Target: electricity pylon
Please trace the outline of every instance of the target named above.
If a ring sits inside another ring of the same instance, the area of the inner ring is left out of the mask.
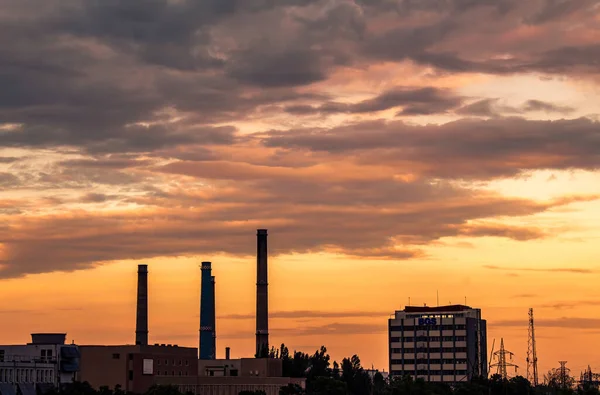
[[[536,342],[535,338],[534,321],[533,310],[531,307],[529,310],[528,341],[527,359],[527,378],[530,383],[534,386],[538,386],[538,372],[537,361]]]

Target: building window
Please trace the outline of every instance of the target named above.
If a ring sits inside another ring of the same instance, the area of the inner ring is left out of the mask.
[[[182,366],[182,360],[179,360],[179,366]]]
[[[133,360],[134,358],[133,359],[133,354],[128,354],[128,358],[129,360]]]
[[[0,362],[4,362],[5,356],[5,350],[0,350]]]
[[[157,365],[160,366],[161,364],[161,363],[160,359],[157,359]]]
[[[165,359],[165,364],[164,362],[165,366],[168,366],[169,363],[167,362],[169,362],[168,359]]]
[[[130,381],[133,380],[134,375],[133,370],[129,370],[129,379]]]
[[[185,366],[189,366],[189,362],[187,359],[185,362]]]
[[[120,354],[118,353],[114,353],[112,356],[113,359],[120,359]]]
[[[236,369],[232,369],[230,372],[230,376],[238,376],[238,370]]]

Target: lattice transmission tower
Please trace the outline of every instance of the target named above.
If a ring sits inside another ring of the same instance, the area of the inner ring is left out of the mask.
[[[538,378],[538,369],[537,360],[536,343],[535,336],[534,319],[533,310],[531,307],[529,310],[528,341],[527,360],[527,380],[534,386],[538,386],[539,383]]]
[[[501,342],[499,350],[493,353],[493,357],[497,362],[490,365],[490,368],[495,367],[497,368],[497,372],[504,380],[508,380],[508,376],[507,367],[514,367],[516,373],[518,366],[512,362],[514,354],[504,348],[503,338],[501,338]],[[506,359],[508,355],[508,360]]]

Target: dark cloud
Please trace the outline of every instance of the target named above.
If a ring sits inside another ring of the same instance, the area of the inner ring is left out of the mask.
[[[538,231],[515,227],[473,223],[494,216],[521,216],[542,212],[567,202],[562,201],[546,204],[517,199],[508,199],[487,194],[476,196],[461,190],[442,194],[440,188],[432,185],[411,196],[407,185],[404,194],[387,194],[382,191],[393,189],[397,181],[385,180],[370,183],[371,188],[364,188],[364,184],[339,181],[332,185],[326,178],[306,189],[308,182],[300,183],[296,189],[292,182],[280,183],[279,179],[250,174],[251,178],[224,185],[222,192],[186,182],[186,189],[166,195],[153,193],[131,201],[148,208],[139,212],[82,212],[23,219],[9,223],[0,230],[0,241],[3,245],[2,262],[5,266],[0,274],[4,278],[51,271],[83,269],[103,262],[164,256],[212,255],[226,253],[250,258],[255,251],[251,236],[256,228],[268,227],[272,235],[270,250],[273,255],[325,251],[372,259],[401,260],[423,256],[422,247],[441,238],[459,235],[505,237],[521,240],[544,236]],[[322,190],[325,186],[336,192],[329,196]],[[314,195],[318,190],[324,197],[322,202]],[[363,191],[363,201],[359,203],[359,191]]]
[[[598,270],[585,268],[568,267],[554,268],[540,268],[518,267],[503,267],[492,265],[484,265],[483,267],[487,269],[495,270],[510,271],[525,271],[536,272],[559,273],[587,274],[593,274],[598,273]]]
[[[487,98],[471,103],[457,109],[455,112],[461,115],[468,115],[488,117],[500,117],[504,115],[525,114],[523,113],[539,111],[549,113],[557,113],[566,114],[574,111],[574,109],[570,107],[557,105],[549,102],[538,100],[529,100],[518,107],[503,105],[498,98]]]
[[[560,317],[562,318],[548,319],[544,319],[536,318],[535,323],[536,327],[558,328],[577,329],[596,329],[600,324],[600,319],[581,317]],[[494,326],[503,327],[522,327],[526,324],[526,320],[500,320],[498,321],[494,321]]]
[[[404,107],[398,114],[401,115],[406,115],[443,113],[450,109],[457,107],[462,102],[462,98],[449,91],[431,87],[420,88],[400,87],[395,89],[389,90],[371,99],[365,100],[354,104],[350,104],[335,102],[328,102],[316,107],[304,105],[298,105],[287,107],[286,111],[293,114],[303,115],[312,114],[333,114],[337,113],[358,114],[371,113],[399,107]]]
[[[594,12],[594,6],[597,6],[597,0],[581,0],[577,1],[563,0],[545,0],[543,5],[536,14],[528,18],[527,22],[534,24],[541,24],[550,22],[557,19],[563,18],[567,16],[581,11],[590,12]]]
[[[4,172],[0,172],[0,187],[5,188],[7,188],[15,186],[21,183],[18,177],[13,174]]]
[[[441,125],[414,126],[401,122],[369,121],[330,129],[306,129],[269,132],[261,137],[265,146],[292,149],[304,149],[316,152],[328,152],[334,154],[359,155],[363,162],[393,165],[411,163],[412,171],[438,177],[457,178],[484,178],[515,175],[524,170],[582,168],[593,170],[600,166],[599,123],[587,118],[552,121],[531,121],[520,118],[501,118],[488,120],[462,120]]]
[[[539,295],[528,293],[523,293],[521,294],[517,294],[512,296],[512,297],[517,298],[534,298],[538,296]]]
[[[280,336],[325,336],[330,335],[334,336],[345,335],[368,334],[381,334],[386,332],[387,328],[386,324],[345,323],[335,323],[311,326],[301,326],[294,328],[272,328],[271,333]],[[220,338],[236,339],[247,338],[249,333],[246,331],[223,333]]]
[[[524,110],[529,111],[557,112],[558,113],[569,113],[574,111],[574,109],[570,107],[566,106],[559,106],[548,102],[537,100],[528,100],[524,106]]]
[[[600,306],[600,300],[572,300],[570,301],[563,301],[546,303],[539,305],[540,308],[559,309],[570,309],[575,308],[581,306]]]
[[[391,314],[388,312],[360,311],[339,311],[335,312],[331,311],[317,311],[308,310],[304,311],[277,311],[269,313],[270,318],[292,319],[315,318],[352,318],[363,317],[367,318],[376,317],[386,317]],[[240,320],[252,319],[256,318],[255,314],[231,314],[217,317],[221,319]]]

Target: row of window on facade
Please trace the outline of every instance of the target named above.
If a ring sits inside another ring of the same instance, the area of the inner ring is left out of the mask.
[[[401,342],[405,343],[422,342],[438,342],[442,341],[446,342],[461,341],[466,341],[466,336],[435,336],[431,337],[423,336],[419,336],[417,337],[391,337],[391,342]]]
[[[416,372],[410,371],[393,370],[391,375],[400,376],[408,373],[413,374],[413,373],[419,376],[465,376],[468,372],[465,370],[430,370],[432,371],[426,370],[417,370]]]
[[[456,314],[408,314],[404,317],[409,318],[449,318],[460,317],[464,317],[464,313],[460,313]]]
[[[0,368],[0,382],[7,383],[29,383],[34,382],[53,383],[54,381],[53,370],[47,369],[40,369],[36,370],[32,369],[8,368]]]
[[[418,326],[420,325],[415,326],[409,325],[411,326],[391,326],[391,331],[416,331],[423,330],[423,331],[427,330],[431,331],[436,330],[465,330],[467,325],[461,324],[459,325],[426,325]]]
[[[410,365],[419,364],[428,364],[432,365],[441,364],[466,364],[468,360],[464,359],[415,359],[403,359],[405,360],[397,359],[391,359],[391,363],[395,365],[401,365],[403,360],[405,365]]]
[[[437,348],[417,347],[419,348],[405,349],[404,348],[404,353],[414,354],[415,353],[462,353],[467,352],[467,347],[458,347],[454,348],[450,347]],[[403,349],[399,348],[392,348],[392,353],[402,353]]]
[[[174,358],[172,361],[172,366],[183,366],[184,363],[186,365],[184,366],[189,366],[189,360],[184,360],[186,361],[180,360],[176,361]],[[120,353],[114,353],[112,357],[114,359],[120,359],[121,355]],[[168,366],[170,361],[168,359],[164,359],[164,366]],[[156,359],[156,363],[159,367],[161,364],[161,359]],[[132,360],[133,358],[133,354],[129,354],[129,359]]]
[[[170,371],[172,372],[166,371],[157,371],[156,373],[157,375],[172,376],[177,376],[175,375],[182,376],[187,376],[190,374],[186,371],[187,372],[178,371],[180,372]]]
[[[0,350],[0,362],[49,362],[54,360],[53,352],[52,348],[47,350],[43,349],[41,352],[41,357],[37,357],[29,355],[12,355],[6,354],[6,350]]]

